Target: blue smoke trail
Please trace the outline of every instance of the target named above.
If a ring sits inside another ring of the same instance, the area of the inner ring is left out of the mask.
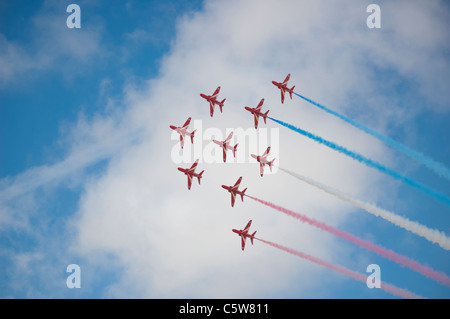
[[[367,127],[355,121],[328,108],[297,93],[293,92],[294,94],[303,99],[323,110],[341,119],[359,129],[377,138],[385,143],[391,147],[401,152],[426,166],[441,176],[449,180],[450,180],[450,170],[442,164],[435,161],[421,153],[414,150],[406,146]]]
[[[411,186],[412,186],[424,192],[425,193],[434,197],[449,205],[450,205],[450,198],[440,193],[433,190],[428,187],[409,178],[404,176],[399,173],[357,153],[349,150],[330,141],[324,139],[311,133],[279,120],[269,117],[269,119],[305,136],[329,147],[371,167],[378,169],[381,172],[389,175],[396,179],[400,180]]]

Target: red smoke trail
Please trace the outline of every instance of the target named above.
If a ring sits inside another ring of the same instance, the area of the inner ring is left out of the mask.
[[[341,266],[332,264],[332,263],[325,261],[302,252],[291,249],[278,244],[255,237],[255,239],[274,247],[299,257],[310,261],[320,265],[339,272],[362,282],[366,282],[366,275],[358,273]],[[424,297],[422,297],[402,288],[399,288],[393,285],[382,282],[381,281],[380,288],[387,292],[392,294],[403,298],[414,299],[419,299]]]
[[[265,205],[284,213],[301,221],[333,234],[337,236],[352,242],[363,248],[374,251],[374,252],[418,272],[443,284],[450,286],[450,279],[446,274],[436,271],[429,267],[423,265],[407,257],[398,254],[393,251],[376,245],[366,240],[361,239],[349,233],[337,229],[324,223],[308,217],[306,215],[300,214],[290,210],[248,195],[245,195]]]

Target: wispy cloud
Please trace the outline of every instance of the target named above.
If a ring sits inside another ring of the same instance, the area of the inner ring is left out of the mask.
[[[60,182],[103,159],[108,159],[106,168],[102,173],[88,176],[80,181],[81,194],[75,212],[65,224],[71,229],[70,254],[84,257],[93,268],[104,265],[111,255],[120,267],[117,281],[105,284],[104,296],[123,297],[272,297],[295,290],[295,296],[306,296],[309,290],[320,285],[323,270],[283,255],[275,255],[269,247],[250,247],[243,254],[231,230],[253,218],[257,232],[282,243],[295,243],[296,248],[321,258],[347,266],[348,247],[321,233],[276,217],[250,202],[230,209],[229,196],[219,187],[242,175],[254,195],[274,194],[282,204],[311,213],[316,217],[326,216],[330,224],[337,227],[345,222],[350,212],[347,206],[307,189],[292,196],[286,189],[298,188],[296,181],[278,174],[259,177],[258,166],[206,164],[203,184],[187,191],[185,176],[180,175],[170,157],[172,147],[169,126],[190,117],[202,120],[205,127],[251,127],[253,119],[243,111],[243,105],[255,105],[263,96],[274,115],[297,117],[304,127],[352,148],[386,162],[394,161],[389,151],[370,137],[356,134],[353,128],[319,115],[311,108],[293,108],[290,100],[280,105],[279,94],[269,81],[291,74],[291,82],[320,101],[337,101],[338,105],[347,104],[355,94],[371,96],[363,111],[374,114],[373,125],[399,120],[384,111],[396,105],[378,106],[393,91],[383,92],[370,65],[389,68],[398,79],[414,80],[422,89],[415,93],[427,100],[429,84],[446,78],[416,78],[421,71],[405,66],[406,62],[393,56],[399,52],[409,52],[409,43],[396,41],[396,37],[380,37],[391,30],[388,25],[376,35],[365,26],[365,6],[351,1],[336,4],[320,1],[206,1],[202,11],[185,16],[178,21],[176,38],[162,62],[159,75],[136,88],[124,87],[123,109],[114,116],[100,115],[92,121],[80,119],[65,141],[68,152],[60,162],[37,167],[0,181],[0,200],[5,207],[51,182]],[[357,195],[378,196],[373,190],[382,182],[380,193],[395,189],[396,185],[364,167],[299,137],[281,132],[279,162],[284,166],[301,165],[309,175]],[[60,56],[70,55],[72,41],[86,41],[86,47],[74,50],[75,59],[82,61],[102,49],[99,42],[101,32],[94,32],[85,39],[58,40]],[[209,107],[197,96],[201,92],[212,90],[219,85],[227,102],[222,113],[209,118]],[[427,62],[435,70],[442,61],[429,59],[430,52],[441,51],[441,41],[431,42],[429,47],[411,53],[411,58],[423,71]],[[425,21],[435,18],[435,9],[417,1],[413,6],[421,11]],[[30,54],[9,42],[8,60],[18,55],[24,61]],[[134,30],[130,39],[147,38],[147,33]],[[409,2],[401,1],[397,6],[386,4],[386,8],[400,9]],[[302,281],[302,287],[291,287],[296,280]],[[49,17],[43,17],[34,21],[39,25]],[[12,210],[9,216],[16,216],[21,211]],[[418,34],[419,39],[427,36],[427,32]],[[199,135],[196,144],[203,141]]]

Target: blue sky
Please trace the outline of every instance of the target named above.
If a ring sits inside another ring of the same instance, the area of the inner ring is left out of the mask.
[[[382,12],[382,29],[368,29],[365,23],[367,3],[308,1],[215,1],[79,1],[82,29],[66,28],[66,7],[72,1],[0,1],[0,268],[0,297],[5,298],[215,297],[294,298],[395,298],[389,294],[257,242],[243,253],[231,229],[243,226],[250,218],[260,237],[300,250],[362,273],[371,262],[381,266],[381,280],[429,298],[449,298],[450,288],[374,254],[246,199],[231,209],[228,195],[217,185],[234,183],[240,175],[250,194],[311,216],[449,274],[450,256],[447,250],[311,187],[279,171],[261,178],[254,163],[210,163],[204,158],[199,164],[205,171],[204,181],[188,190],[176,167],[189,165],[175,163],[170,154],[177,145],[168,124],[181,125],[189,116],[202,121],[202,129],[253,128],[251,117],[242,110],[245,104],[254,107],[263,96],[271,115],[352,149],[449,196],[450,182],[385,145],[295,96],[281,104],[272,80],[281,81],[288,72],[297,92],[344,114],[407,145],[450,167],[449,126],[450,117],[448,19],[450,11],[444,0],[425,4],[419,1],[379,2]],[[433,198],[271,122],[264,127],[279,131],[279,140],[272,147],[280,165],[450,235],[450,207]],[[219,84],[228,102],[223,111],[209,118],[209,109],[198,93],[211,93]],[[82,289],[66,288],[66,266],[73,263],[81,265]],[[195,141],[207,145],[206,133]]]
[[[194,1],[187,3],[175,1],[165,4],[157,1],[144,3],[137,1],[130,1],[126,11],[124,1],[107,5],[93,2],[83,5],[82,20],[85,25],[82,30],[61,29],[61,35],[75,41],[79,38],[73,36],[76,31],[98,32],[98,51],[87,52],[85,57],[71,56],[70,52],[61,52],[59,56],[54,57],[55,62],[44,72],[25,71],[12,79],[2,90],[3,111],[2,122],[2,136],[11,135],[14,139],[1,139],[8,151],[10,156],[2,159],[2,176],[16,174],[29,167],[43,164],[48,160],[45,156],[52,156],[50,148],[60,133],[62,123],[71,123],[81,110],[89,117],[96,112],[103,111],[105,102],[99,94],[100,88],[103,82],[110,97],[125,84],[126,79],[130,81],[149,78],[157,73],[160,60],[167,50],[174,35],[174,27],[177,17],[200,6]],[[38,38],[46,35],[45,27],[36,22],[36,17],[47,15],[51,21],[63,21],[65,26],[66,9],[70,1],[63,2],[39,1],[35,3],[24,1],[9,2],[5,0],[2,4],[1,28],[3,37],[12,45],[16,45],[31,58],[43,50]],[[28,127],[33,132],[39,132],[33,139],[25,138],[29,134],[22,127]],[[132,37],[133,31],[143,37],[136,42]],[[88,89],[96,86],[96,90]],[[65,16],[60,17],[62,11]],[[36,118],[43,119],[36,122]],[[80,41],[79,46],[84,46]]]

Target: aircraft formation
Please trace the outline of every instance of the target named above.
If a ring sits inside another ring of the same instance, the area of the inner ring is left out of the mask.
[[[212,118],[217,104],[222,114],[226,97],[220,101],[218,97],[220,92],[221,87],[219,85],[211,96],[200,92],[200,96],[208,102],[210,107],[210,115]],[[196,129],[189,133],[188,128],[192,118],[190,116],[182,126],[170,125],[170,128],[175,131],[180,135],[180,145],[183,150],[185,138],[189,136],[193,144]],[[266,125],[269,110],[263,112],[262,107],[264,103],[264,98],[262,98],[256,107],[252,108],[245,105],[244,109],[250,112],[254,118],[254,126],[257,130],[260,116]],[[178,170],[184,173],[188,179],[188,191],[192,186],[192,179],[197,178],[200,185],[204,170],[196,174],[196,170],[199,160],[197,158],[190,168],[178,167]],[[270,162],[267,158],[270,151],[270,145],[262,155],[250,154],[260,165],[260,175],[263,177],[265,165],[268,165],[271,172],[275,159],[274,157]],[[231,146],[230,141],[233,135],[232,131],[224,141],[211,140],[223,149],[223,162],[226,162],[228,150],[232,151],[235,158],[238,144]],[[243,202],[246,188],[240,192],[239,187],[242,180],[241,175],[233,186],[221,186],[231,194],[231,206],[234,207],[236,196],[240,196]],[[252,234],[248,233],[251,225],[252,221],[250,220],[244,229],[240,230],[233,229],[232,231],[241,237],[241,246],[244,251],[246,239],[250,238],[252,245],[256,231]],[[290,77],[289,73],[283,82],[271,81],[281,92],[281,103],[284,103],[284,98],[286,93],[290,94],[291,100],[294,87],[290,88],[287,87]]]
[[[236,198],[240,196],[243,203],[245,195],[249,198],[324,231],[351,242],[361,247],[374,252],[397,263],[403,267],[407,267],[443,285],[450,286],[450,277],[444,273],[422,264],[410,258],[358,237],[335,228],[322,222],[274,204],[246,194],[247,188],[239,190],[242,180],[241,175],[233,186],[221,185],[231,196],[231,207],[235,206]],[[252,114],[254,119],[254,127],[257,131],[261,117],[266,125],[267,118],[293,131],[311,139],[353,159],[405,183],[445,203],[450,205],[450,197],[410,178],[403,175],[396,171],[362,155],[291,124],[282,121],[268,116],[269,110],[263,111],[264,97],[255,108],[244,106],[244,109]],[[354,205],[368,212],[426,239],[448,251],[450,250],[450,238],[445,233],[410,220],[394,213],[377,207],[364,201],[356,199],[338,190],[331,188],[312,179],[279,167],[279,169],[292,176]],[[438,173],[442,177],[450,179],[450,170],[443,165],[428,158],[422,154],[411,149],[345,116],[299,94],[294,91],[295,86],[289,87],[290,74],[281,82],[271,81],[281,91],[281,103],[283,104],[287,93],[291,99],[293,94],[303,99],[313,105],[339,118],[364,132],[377,138],[396,150],[400,151]],[[256,240],[333,270],[337,271],[355,279],[365,282],[365,275],[306,254],[260,238],[255,237],[256,231],[250,233],[251,219],[243,229],[231,229],[241,240],[241,250],[245,249],[246,240],[250,239],[251,244]],[[266,164],[271,172],[276,158],[269,159],[270,145],[262,154],[250,154],[260,165],[260,176],[263,177]],[[230,132],[224,141],[212,140],[219,147],[223,150],[223,162],[226,162],[228,150],[236,157],[238,144],[230,145],[234,132]],[[220,85],[212,95],[200,94],[210,105],[210,116],[213,117],[215,106],[218,105],[222,113],[226,99],[219,100]],[[197,158],[190,168],[179,167],[178,170],[184,173],[188,179],[188,189],[191,189],[193,178],[197,178],[199,185],[204,171],[195,173],[199,160]],[[170,124],[171,129],[176,131],[180,136],[180,145],[183,150],[185,138],[189,136],[193,144],[195,131],[189,132],[188,128],[191,120],[190,116],[181,128]],[[385,283],[382,289],[394,295],[406,298],[422,298],[407,290]]]

